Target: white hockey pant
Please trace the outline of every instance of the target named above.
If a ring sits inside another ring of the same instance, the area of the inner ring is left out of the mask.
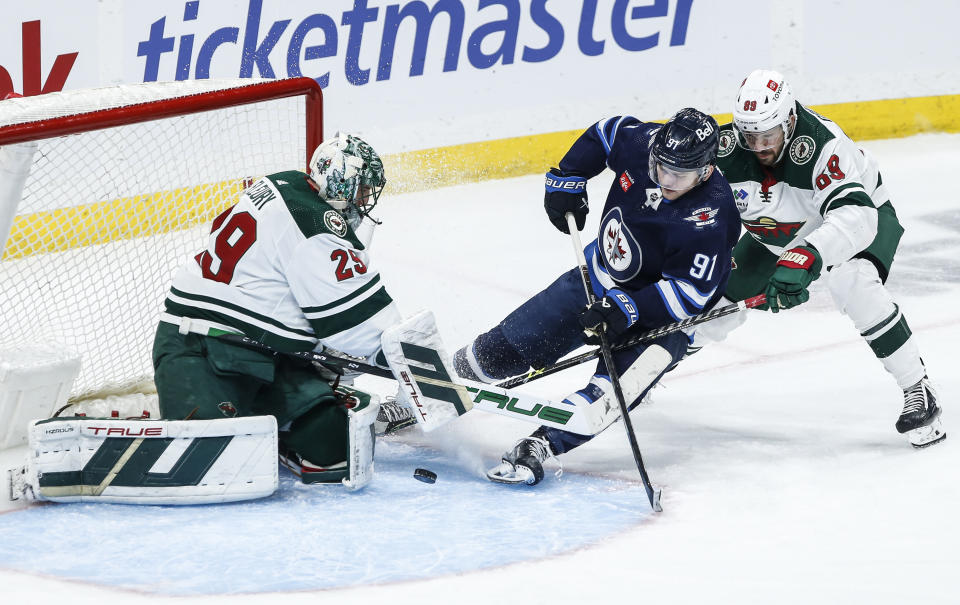
[[[832,268],[826,275],[828,287],[838,309],[852,320],[856,328],[872,348],[877,340],[892,330],[901,329],[903,318],[889,291],[885,288],[873,263],[864,259],[851,259]],[[875,352],[886,370],[894,377],[901,389],[905,389],[915,384],[924,377],[925,371],[915,339],[911,334],[896,350],[885,356]]]

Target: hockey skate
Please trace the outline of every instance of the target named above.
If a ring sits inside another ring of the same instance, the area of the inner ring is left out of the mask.
[[[907,434],[911,444],[916,448],[922,448],[939,442],[947,438],[941,423],[941,410],[936,401],[936,393],[926,376],[925,377],[917,383],[904,391],[904,408],[896,424],[897,431],[903,434]]]
[[[346,477],[349,471],[347,460],[332,465],[322,466],[314,463],[304,458],[298,453],[284,446],[282,442],[278,445],[278,455],[280,463],[298,477],[306,484],[321,483],[339,483],[343,477]]]
[[[387,397],[380,406],[375,423],[375,432],[377,436],[381,436],[388,435],[408,427],[416,423],[416,419],[409,408],[401,404],[391,397]]]
[[[510,484],[523,484],[534,485],[540,482],[544,477],[543,462],[550,458],[556,459],[547,440],[531,436],[519,440],[512,450],[503,455],[501,463],[487,472],[488,479],[494,482]],[[562,467],[557,473],[558,478],[562,472]]]

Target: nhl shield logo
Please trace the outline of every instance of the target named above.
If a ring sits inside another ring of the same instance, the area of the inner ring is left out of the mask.
[[[802,165],[810,161],[814,156],[816,149],[816,144],[812,138],[805,135],[796,138],[790,146],[789,151],[790,158],[796,165]]]
[[[736,139],[732,130],[721,130],[719,134],[719,140],[718,157],[725,157],[731,154],[734,150],[736,146]]]
[[[341,238],[346,235],[348,227],[344,218],[335,210],[329,210],[324,213],[323,218],[325,226],[333,233]]]

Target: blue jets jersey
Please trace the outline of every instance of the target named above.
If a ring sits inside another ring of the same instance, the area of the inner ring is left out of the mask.
[[[674,201],[664,200],[660,188],[648,176],[649,145],[660,124],[642,122],[630,116],[619,116],[599,122],[582,134],[558,165],[563,174],[593,178],[607,166],[617,175],[607,196],[597,237],[585,250],[597,297],[614,286],[627,292],[638,306],[640,328],[651,329],[695,315],[712,306],[723,294],[732,265],[732,250],[740,234],[740,219],[729,184],[717,169],[708,180]]]

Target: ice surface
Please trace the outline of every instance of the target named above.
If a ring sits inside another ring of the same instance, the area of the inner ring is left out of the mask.
[[[953,175],[960,160],[960,135],[928,135],[865,144],[876,156],[906,231],[889,283],[920,345],[930,375],[939,388],[948,440],[917,452],[893,428],[903,397],[846,318],[834,311],[828,293],[817,285],[809,304],[777,315],[750,311],[750,320],[724,343],[706,348],[667,376],[650,404],[634,412],[634,424],[651,478],[664,487],[663,514],[650,516],[622,428],[618,425],[564,458],[564,477],[527,490],[487,484],[481,473],[533,425],[475,412],[427,436],[415,431],[380,444],[375,481],[366,493],[353,495],[284,481],[279,495],[263,503],[187,509],[52,505],[0,515],[0,594],[5,602],[136,603],[298,602],[321,603],[750,603],[957,603],[959,598],[960,449],[954,417],[960,386],[954,343],[960,339],[960,201]],[[405,316],[430,307],[451,351],[490,326],[572,264],[569,241],[542,217],[542,177],[533,176],[385,198],[373,258]],[[591,369],[583,366],[528,384],[529,391],[557,397],[583,385]],[[587,227],[594,230],[609,178],[589,185],[594,210]],[[417,465],[439,472],[432,487],[411,478]],[[366,379],[364,386],[389,394],[387,381]],[[236,585],[262,594],[225,595]],[[307,586],[305,578],[330,578],[329,584]],[[400,516],[414,525],[390,523]]]

